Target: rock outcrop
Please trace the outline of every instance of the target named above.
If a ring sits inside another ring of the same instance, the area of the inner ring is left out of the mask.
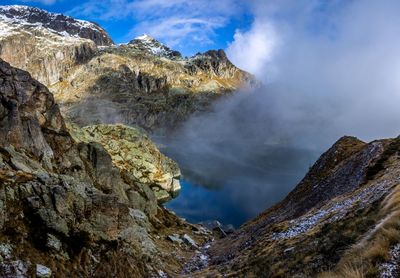
[[[182,271],[182,266],[194,252],[191,244],[170,242],[167,238],[170,234],[187,235],[199,245],[210,238],[206,231],[200,227],[188,224],[158,205],[154,193],[147,184],[126,174],[113,164],[113,159],[102,145],[94,141],[86,142],[76,142],[70,135],[53,96],[46,87],[31,78],[27,72],[19,70],[0,60],[0,277],[41,277],[104,277],[104,273],[117,277],[158,277],[173,276]],[[125,130],[128,141],[135,131]],[[98,133],[107,136],[107,131]],[[143,149],[141,154],[145,155],[147,150]]]
[[[399,203],[400,183],[400,138],[374,141],[368,144],[353,137],[343,137],[318,160],[298,186],[282,201],[225,238],[215,242],[205,254],[208,258],[208,264],[201,270],[190,271],[190,277],[217,277],[221,275],[231,277],[396,277],[400,274],[398,250],[400,239],[400,208]]]
[[[84,127],[83,129],[70,125],[69,129],[73,138],[77,141],[86,143],[97,142],[103,146],[111,156],[114,165],[120,170],[122,175],[126,176],[129,179],[148,186],[153,190],[159,203],[163,203],[170,200],[178,195],[181,187],[179,180],[181,174],[178,165],[172,160],[160,153],[155,144],[145,135],[136,128],[119,125],[100,125]]]

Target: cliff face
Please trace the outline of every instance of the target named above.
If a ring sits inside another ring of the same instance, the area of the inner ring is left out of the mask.
[[[343,137],[319,159],[302,181],[285,199],[256,218],[242,226],[236,233],[215,243],[208,253],[211,265],[199,272],[192,273],[193,277],[217,276],[223,274],[229,277],[397,277],[400,275],[398,247],[400,242],[400,209],[399,204],[400,138],[375,141],[367,144],[353,137]]]
[[[57,100],[62,106],[62,111],[73,121],[83,125],[102,123],[122,123],[140,126],[145,129],[151,131],[162,128],[167,129],[175,127],[182,122],[191,114],[197,111],[204,111],[208,105],[218,98],[243,86],[256,84],[253,78],[235,67],[226,59],[216,58],[205,54],[186,59],[168,58],[156,54],[145,52],[132,45],[125,45],[117,47],[111,47],[98,51],[97,55],[88,62],[74,70],[69,77],[51,87]]]
[[[215,99],[244,87],[258,85],[253,76],[235,67],[227,58],[223,50],[211,51],[188,58],[146,35],[137,38],[125,45],[115,46],[105,31],[95,24],[70,18],[62,15],[49,13],[39,9],[21,6],[0,6],[0,57],[14,66],[29,71],[33,77],[50,87],[61,107],[64,115],[81,125],[122,123],[132,125],[138,125],[150,131],[159,130],[167,130],[175,127],[194,112],[205,110]]]
[[[56,276],[101,276],[105,273],[118,277],[136,277],[166,275],[181,271],[181,266],[193,252],[193,248],[209,238],[207,232],[197,226],[189,225],[159,206],[154,193],[148,185],[135,177],[124,172],[114,163],[113,158],[102,145],[95,140],[77,142],[70,136],[58,107],[51,93],[40,83],[32,79],[28,73],[11,67],[0,59],[0,225],[0,277],[50,277],[52,273]],[[166,238],[172,234],[185,235],[186,241],[180,240],[180,244]],[[148,157],[154,155],[154,150],[141,149],[142,155]]]

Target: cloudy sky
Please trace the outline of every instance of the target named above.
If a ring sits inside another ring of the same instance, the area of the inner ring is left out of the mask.
[[[194,0],[190,1],[182,0],[91,0],[0,0],[1,4],[23,4],[36,6],[54,12],[62,13],[82,19],[90,20],[101,24],[111,35],[117,43],[125,42],[144,33],[150,34],[165,43],[181,51],[186,55],[190,55],[213,48],[226,48],[233,39],[236,30],[246,31],[251,25],[253,18],[248,1],[236,0],[221,0],[217,1],[203,0]]]

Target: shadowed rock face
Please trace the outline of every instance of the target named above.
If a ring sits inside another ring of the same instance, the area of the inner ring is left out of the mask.
[[[8,64],[0,60],[0,259],[0,277],[32,277],[38,270],[52,273],[56,276],[68,276],[99,277],[105,273],[119,277],[129,276],[140,277],[169,273],[180,272],[180,267],[192,253],[190,244],[178,245],[165,239],[170,234],[188,234],[200,244],[208,239],[208,235],[201,231],[198,227],[187,224],[158,205],[154,193],[147,184],[122,173],[120,169],[114,166],[112,157],[102,145],[94,141],[77,143],[70,135],[52,95],[45,86],[34,80],[27,72],[13,68]],[[170,256],[173,249],[177,256]],[[146,154],[146,150],[142,149],[142,154]]]

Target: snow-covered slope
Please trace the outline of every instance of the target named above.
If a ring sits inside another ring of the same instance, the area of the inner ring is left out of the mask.
[[[16,32],[16,29],[45,29],[55,34],[66,37],[90,39],[100,46],[113,44],[111,39],[104,29],[103,29],[96,24],[87,21],[74,19],[65,15],[52,13],[33,7],[17,5],[9,5],[5,6],[0,6],[0,36],[5,36]]]
[[[35,78],[46,85],[50,85],[60,81],[73,67],[86,61],[92,57],[96,50],[97,46],[109,45],[113,44],[106,32],[100,27],[93,23],[74,19],[60,14],[54,14],[37,8],[24,6],[13,5],[9,6],[0,6],[0,58],[8,62],[13,66],[19,68],[29,71]]]

